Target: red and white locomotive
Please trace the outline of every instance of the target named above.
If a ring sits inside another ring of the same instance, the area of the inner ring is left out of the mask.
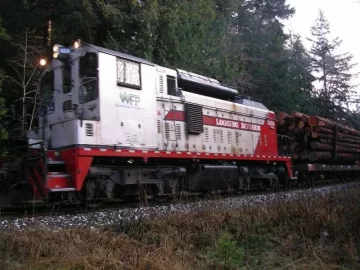
[[[284,140],[278,140],[275,124],[275,114],[259,102],[238,97],[238,91],[221,84],[217,80],[181,70],[166,68],[133,56],[88,44],[83,44],[75,49],[55,45],[53,59],[46,68],[39,84],[38,125],[27,133],[26,154],[17,165],[16,172],[24,171],[23,176],[4,177],[0,187],[0,206],[26,201],[46,202],[60,194],[69,199],[78,199],[88,202],[124,199],[128,196],[146,195],[158,198],[183,192],[190,193],[224,190],[244,191],[254,186],[269,188],[292,177],[291,158],[289,153],[282,153]],[[10,188],[19,185],[24,188]]]

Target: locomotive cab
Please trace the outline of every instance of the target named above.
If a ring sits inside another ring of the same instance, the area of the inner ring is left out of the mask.
[[[70,145],[75,145],[86,141],[86,134],[91,132],[88,127],[88,121],[95,123],[100,119],[99,100],[98,54],[96,50],[87,49],[83,50],[68,48],[55,44],[53,58],[42,74],[39,85],[38,127],[30,131],[28,137],[45,141],[48,148],[64,147]]]
[[[67,48],[55,44],[53,59],[47,67],[42,76],[39,86],[40,109],[38,111],[38,127],[29,133],[29,138],[43,140],[48,143],[48,149],[76,145],[92,146],[96,145],[121,147],[146,148],[157,148],[156,133],[152,127],[156,125],[156,101],[155,70],[154,65],[144,60],[117,52],[92,45],[85,44],[77,48]]]

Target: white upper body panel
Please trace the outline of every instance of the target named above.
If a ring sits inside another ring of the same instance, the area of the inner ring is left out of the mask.
[[[140,64],[141,80],[139,89],[125,86],[117,85],[117,57],[109,54],[99,53],[99,59],[100,117],[100,122],[101,144],[106,145],[115,145],[119,147],[150,148],[157,148],[156,128],[156,96],[156,74],[154,66],[144,64]]]
[[[145,60],[95,46],[89,45],[75,51],[72,57],[71,74],[72,84],[70,93],[63,91],[64,86],[63,66],[60,61],[54,61],[51,68],[54,73],[54,88],[59,90],[53,92],[54,105],[48,111],[47,117],[46,140],[51,141],[51,147],[55,148],[73,145],[113,146],[120,148],[151,149],[221,153],[227,153],[254,154],[259,144],[264,140],[267,144],[267,138],[261,138],[260,127],[264,125],[270,111],[265,108],[258,108],[178,89],[178,71],[155,65]],[[204,117],[203,132],[196,134],[188,133],[188,124],[185,119],[187,103],[201,106],[201,117]],[[97,67],[89,73],[84,69],[87,54],[95,58]],[[96,78],[94,84],[85,82],[91,78]],[[217,83],[212,78],[206,83]],[[36,138],[40,140],[41,127]],[[242,125],[235,128],[230,125]]]

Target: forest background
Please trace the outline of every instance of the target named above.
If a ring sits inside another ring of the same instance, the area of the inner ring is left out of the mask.
[[[345,122],[353,127],[360,128],[360,115],[347,109],[347,98],[356,86],[351,83],[354,76],[352,72],[353,63],[351,54],[338,53],[341,43],[341,38],[330,39],[330,27],[325,15],[321,11],[311,30],[312,49],[307,52],[299,35],[285,33],[283,23],[297,12],[283,0],[143,0],[65,0],[61,1],[45,0],[1,0],[0,5],[0,116],[10,112],[7,108],[12,104],[17,104],[15,109],[21,118],[23,108],[18,101],[34,99],[41,72],[39,61],[44,55],[48,55],[54,44],[70,45],[76,39],[141,57],[164,66],[183,69],[218,79],[222,83],[230,85],[238,89],[239,95],[248,96],[260,101],[271,110],[290,112],[297,111],[308,114],[315,114]],[[27,110],[27,117],[31,117],[34,110]]]

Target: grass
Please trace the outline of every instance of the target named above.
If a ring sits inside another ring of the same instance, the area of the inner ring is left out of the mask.
[[[284,203],[278,202],[268,205],[229,210],[225,209],[220,210],[208,209],[194,214],[174,214],[170,216],[149,221],[140,221],[130,225],[109,227],[101,230],[79,229],[72,229],[55,232],[44,230],[28,230],[21,232],[0,232],[0,269],[360,269],[360,189],[354,189],[331,194],[329,196],[317,198],[305,197],[300,200]]]

